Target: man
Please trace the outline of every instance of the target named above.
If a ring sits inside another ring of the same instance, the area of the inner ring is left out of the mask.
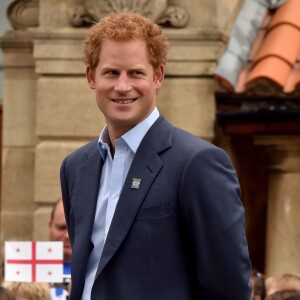
[[[61,198],[56,201],[56,202],[53,207],[48,225],[49,240],[52,241],[63,241],[64,262],[66,263],[70,263],[72,252],[65,218],[64,211],[63,203]]]
[[[244,210],[239,199],[239,187],[235,172],[229,159],[224,151],[169,124],[159,113],[156,107],[157,93],[163,82],[168,44],[159,27],[146,18],[132,13],[121,13],[105,17],[90,29],[85,45],[86,76],[89,86],[95,93],[96,101],[107,123],[99,138],[77,150],[63,161],[61,169],[61,182],[63,199],[72,248],[72,281],[71,300],[144,300],[236,300],[249,299],[251,291],[249,283],[251,270],[244,227]]]
[[[51,288],[51,299],[67,299],[68,294],[67,290],[68,288],[68,284],[70,281],[70,277],[71,271],[70,264],[72,252],[65,218],[64,211],[63,203],[60,197],[56,202],[53,207],[48,225],[49,241],[63,241],[64,269],[64,284],[57,284]]]

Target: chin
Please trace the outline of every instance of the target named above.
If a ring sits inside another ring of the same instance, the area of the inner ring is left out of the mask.
[[[68,252],[64,252],[64,262],[70,262],[72,253],[71,251],[66,251]]]

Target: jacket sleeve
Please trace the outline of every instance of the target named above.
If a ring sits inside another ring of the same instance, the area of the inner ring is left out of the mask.
[[[251,289],[250,280],[251,266],[245,233],[244,208],[240,200],[240,189],[235,171],[230,160],[224,151],[213,146],[200,151],[192,156],[187,163],[183,176],[180,194],[180,204],[186,231],[187,241],[193,264],[199,293],[203,300],[219,299],[226,300],[250,300]]]

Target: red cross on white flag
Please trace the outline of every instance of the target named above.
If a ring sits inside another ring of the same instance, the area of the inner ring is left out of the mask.
[[[5,281],[28,282],[41,282],[58,283],[63,282],[63,242],[5,242]]]

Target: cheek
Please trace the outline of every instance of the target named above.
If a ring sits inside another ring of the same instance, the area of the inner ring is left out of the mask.
[[[109,91],[114,88],[114,84],[113,80],[108,80],[105,78],[101,78],[103,79],[98,80],[96,84],[96,91],[101,92],[105,92]]]
[[[53,233],[53,237],[56,239],[60,239],[63,235],[63,232],[59,230],[55,230]]]
[[[149,82],[151,81],[148,81],[141,83],[137,86],[133,87],[137,90],[144,94],[148,94],[146,95],[153,94],[155,91],[155,85],[153,81]]]

